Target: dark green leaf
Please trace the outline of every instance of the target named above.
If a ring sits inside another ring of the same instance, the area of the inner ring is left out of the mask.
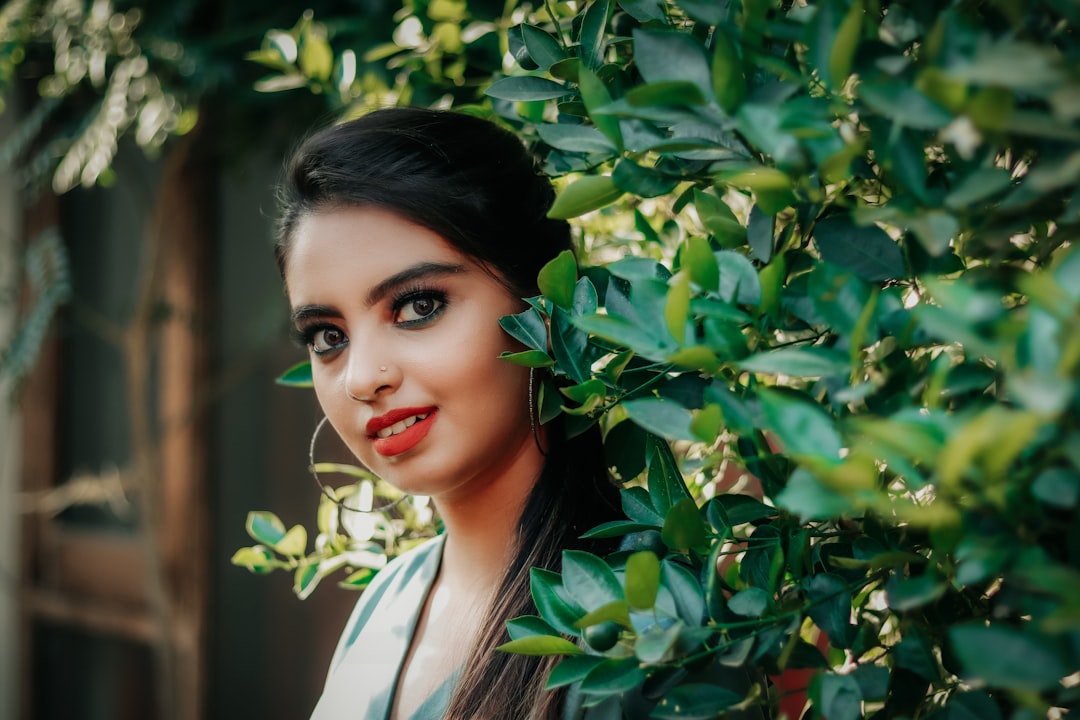
[[[604,661],[604,657],[590,656],[572,656],[565,659],[553,668],[547,680],[546,689],[550,690],[575,683],[581,680],[600,663]]]
[[[704,591],[698,578],[685,566],[670,559],[664,559],[661,564],[661,585],[671,593],[674,600],[679,618],[690,627],[696,627],[701,624],[705,616],[705,608]]]
[[[524,24],[521,27],[522,38],[531,59],[536,63],[540,70],[548,70],[555,63],[565,58],[567,55],[557,39],[541,29],[535,26]]]
[[[655,435],[649,434],[646,439],[646,457],[648,469],[648,492],[652,505],[658,513],[666,516],[668,510],[680,501],[691,498],[675,458],[668,443]]]
[[[530,569],[532,598],[542,618],[555,629],[564,634],[573,635],[577,633],[575,623],[584,613],[581,609],[570,605],[569,596],[563,588],[561,575],[538,567]]]
[[[845,216],[834,216],[820,221],[815,225],[814,236],[818,247],[825,260],[850,270],[859,277],[872,282],[902,277],[905,271],[903,258],[897,243],[877,226],[858,227]]]
[[[313,387],[312,372],[310,361],[304,361],[295,365],[290,368],[275,380],[277,384],[294,387],[303,387],[308,388]]]
[[[1057,686],[1061,678],[1070,671],[1052,642],[1031,628],[1022,629],[1000,625],[987,625],[973,623],[953,627],[948,630],[950,645],[967,676],[979,678],[991,686],[1019,690],[1042,691]]]
[[[655,526],[647,524],[630,521],[611,521],[602,524],[582,534],[580,538],[602,538],[621,537],[633,533],[654,529]]]
[[[751,250],[751,254],[753,258],[763,263],[767,263],[772,259],[775,228],[775,215],[765,213],[758,205],[754,205],[751,210],[747,226],[747,240]]]
[[[543,352],[547,351],[547,329],[544,319],[535,308],[531,308],[519,314],[501,317],[499,321],[501,327],[514,338],[529,348]]]
[[[636,86],[626,93],[625,100],[633,107],[695,106],[705,104],[706,99],[700,88],[692,82],[672,80],[668,81],[654,82]]]
[[[861,697],[865,700],[879,700],[884,699],[888,691],[890,676],[890,668],[879,665],[867,664],[861,664],[851,673],[859,686]]]
[[[609,565],[598,557],[582,551],[564,550],[562,557],[562,571],[563,585],[579,605],[587,611],[592,611],[605,605],[622,599],[622,586]]]
[[[733,612],[744,617],[755,618],[760,617],[768,610],[771,603],[770,594],[762,588],[754,587],[749,587],[738,592],[729,599],[728,608]]]
[[[588,350],[588,335],[574,325],[569,313],[560,306],[555,306],[551,315],[551,349],[560,370],[565,373],[576,383],[584,383],[590,376],[591,357]],[[601,382],[597,390],[599,395],[603,398],[604,390]]]
[[[611,176],[614,183],[620,190],[645,198],[651,198],[670,193],[677,183],[676,179],[669,178],[653,169],[641,166],[627,158],[621,158],[616,164]]]
[[[541,139],[552,147],[569,152],[582,153],[603,153],[611,156],[616,152],[616,148],[605,135],[595,128],[583,125],[561,124],[545,124],[537,126],[537,131]]]
[[[819,458],[829,463],[838,461],[843,444],[832,417],[816,404],[801,396],[764,389],[758,391],[758,398],[765,421],[784,445],[787,452],[797,455]]]
[[[609,695],[624,692],[639,686],[645,680],[645,675],[636,658],[624,658],[620,659],[608,659],[603,661],[590,671],[581,682],[581,691],[586,694]]]
[[[745,76],[736,45],[721,26],[714,31],[713,40],[714,45],[711,65],[713,89],[719,105],[728,114],[734,113],[745,98],[747,90]]]
[[[507,77],[498,79],[486,90],[486,94],[499,99],[522,102],[554,99],[568,95],[571,91],[562,85],[544,78],[527,76]]]
[[[934,720],[1002,720],[1001,710],[991,697],[985,691],[970,691],[966,692],[958,692],[951,695],[942,710],[934,715]]]
[[[762,287],[757,271],[749,260],[740,253],[733,251],[720,251],[715,254],[719,267],[720,278],[719,295],[725,302],[742,305],[759,305],[762,301]]]
[[[1040,473],[1033,482],[1031,489],[1033,496],[1045,503],[1058,507],[1068,509],[1075,507],[1080,497],[1080,476],[1074,471],[1064,468],[1047,468]]]
[[[711,720],[719,716],[723,710],[739,702],[742,698],[731,690],[711,684],[689,683],[680,686],[665,694],[649,717],[659,720]]]
[[[635,61],[641,74],[648,83],[654,83],[666,81],[685,81],[697,85],[707,98],[712,96],[712,81],[708,58],[704,49],[691,35],[681,32],[642,29],[637,27],[633,32]]]
[[[821,676],[820,684],[821,710],[822,714],[830,720],[859,720],[862,716],[861,705],[862,698],[860,688],[854,677],[850,675],[839,675],[832,673],[828,673]]]
[[[889,120],[918,130],[936,130],[948,125],[953,119],[952,113],[927,97],[914,87],[904,83],[893,81],[884,82],[864,82],[859,87],[859,93],[866,104]]]
[[[538,350],[529,350],[515,353],[505,352],[499,355],[500,358],[504,359],[516,364],[532,368],[540,368],[553,366],[554,362],[546,353]]]
[[[611,0],[595,0],[585,11],[581,24],[580,39],[581,56],[591,70],[595,70],[604,64],[605,30],[611,13],[612,5]]]
[[[630,419],[646,430],[662,437],[672,440],[693,440],[694,436],[690,429],[692,417],[688,410],[675,402],[656,398],[646,398],[638,400],[625,401],[622,405]]]
[[[658,528],[662,526],[664,521],[664,516],[657,512],[652,503],[648,491],[640,487],[632,487],[621,491],[621,503],[623,511],[631,520]]]
[[[803,586],[811,603],[806,612],[829,638],[831,643],[836,647],[845,648],[849,646],[850,624],[852,594],[841,576],[830,573],[819,573],[808,578]]]
[[[556,635],[557,633],[552,627],[541,618],[536,616],[521,616],[516,618],[506,621],[506,626],[509,636],[514,640],[537,635]]]
[[[936,683],[941,679],[941,671],[931,643],[924,631],[914,625],[906,630],[902,639],[894,648],[893,652],[896,659],[897,667],[911,671],[929,682]]]
[[[891,609],[900,612],[920,607],[936,600],[947,590],[947,584],[931,574],[926,574],[919,576],[904,578],[893,575],[886,585],[888,605]]]
[[[610,105],[612,101],[611,94],[603,82],[593,71],[586,67],[578,68],[577,78],[582,99],[585,105],[590,118],[594,124],[611,142],[621,152],[624,146],[619,118],[602,113],[601,109]]]
[[[742,370],[771,374],[780,374],[804,378],[847,375],[851,370],[851,361],[847,355],[831,349],[819,347],[786,347],[752,355],[736,363]]]

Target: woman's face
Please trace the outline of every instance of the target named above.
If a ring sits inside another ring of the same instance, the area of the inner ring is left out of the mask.
[[[543,460],[533,440],[528,413],[528,370],[497,358],[501,351],[518,349],[497,323],[500,317],[521,310],[521,302],[488,273],[433,232],[383,209],[355,206],[308,214],[297,223],[284,270],[296,330],[309,348],[315,390],[327,418],[360,461],[384,479],[407,492],[441,498],[464,497],[511,472],[539,473]]]

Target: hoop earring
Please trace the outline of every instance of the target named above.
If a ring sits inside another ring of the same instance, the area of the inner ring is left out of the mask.
[[[399,498],[382,506],[365,509],[360,507],[355,507],[336,496],[332,489],[324,485],[319,477],[314,459],[315,446],[319,433],[328,421],[328,417],[324,416],[317,424],[310,441],[308,457],[309,461],[308,469],[322,494],[334,503],[341,509],[362,513],[378,513],[385,512],[395,507],[409,496],[402,494]],[[371,483],[370,479],[361,481]]]
[[[529,372],[528,403],[529,418],[532,434],[536,445],[542,456],[547,457],[547,452],[542,445],[540,440],[538,428],[539,420],[539,414],[536,402],[534,398],[534,380],[535,368],[530,367]]]

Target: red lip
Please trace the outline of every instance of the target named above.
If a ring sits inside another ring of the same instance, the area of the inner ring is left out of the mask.
[[[405,408],[397,409],[369,421],[366,426],[367,431],[372,439],[373,449],[382,456],[389,457],[403,453],[413,448],[424,439],[430,430],[437,416],[436,408],[432,407],[425,408]],[[418,421],[403,431],[385,438],[376,437],[377,432],[409,417],[426,414],[427,418]]]

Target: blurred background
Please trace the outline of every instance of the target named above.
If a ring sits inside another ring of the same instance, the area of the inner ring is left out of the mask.
[[[419,57],[433,48],[395,46],[391,38],[406,16],[430,9],[389,0],[283,3],[254,1],[17,0],[0,3],[0,637],[0,719],[306,718],[318,696],[334,644],[357,594],[330,584],[307,600],[297,600],[289,573],[259,577],[229,563],[234,550],[253,543],[244,530],[249,510],[272,510],[287,524],[313,525],[319,494],[306,471],[308,439],[319,416],[312,391],[276,386],[273,379],[306,355],[287,339],[287,306],[273,258],[274,187],[283,155],[305,130],[337,116],[344,103],[435,102],[443,90],[415,88],[384,60],[399,49]],[[385,48],[373,58],[332,57],[329,43],[339,48]],[[334,83],[333,101],[317,84]],[[271,65],[277,79],[259,84]],[[463,12],[464,3],[450,3],[446,12]]]

